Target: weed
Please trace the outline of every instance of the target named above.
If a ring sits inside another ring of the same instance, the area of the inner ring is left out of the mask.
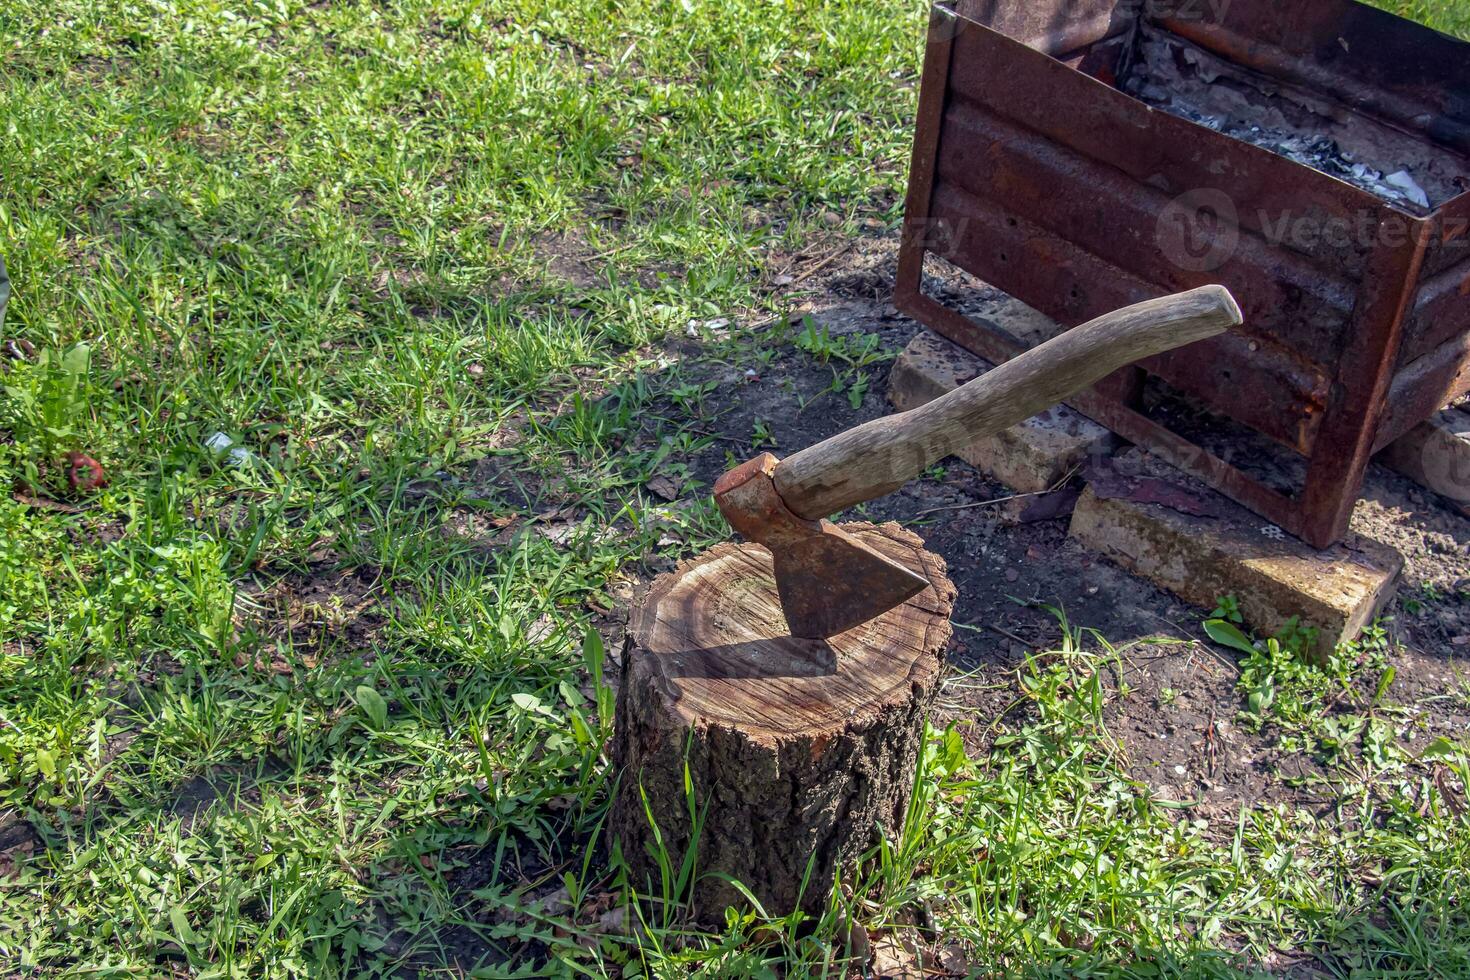
[[[42,348],[33,364],[22,363],[11,371],[3,388],[5,402],[0,408],[0,425],[9,430],[14,442],[0,450],[18,466],[21,480],[35,488],[46,488],[58,494],[68,492],[61,463],[65,453],[82,450],[93,397],[90,382],[91,350],[86,344],[76,344],[64,350]]]
[[[757,417],[753,423],[751,445],[753,449],[758,450],[778,447],[778,442],[767,421]]]
[[[860,369],[892,358],[893,354],[885,349],[881,338],[876,334],[855,333],[832,335],[826,325],[819,325],[811,316],[802,318],[802,328],[794,337],[795,346],[825,364],[835,360],[855,369]]]
[[[1382,725],[1368,715],[1338,710],[1359,703],[1360,685],[1372,679],[1374,684],[1368,712],[1383,702],[1396,673],[1387,660],[1390,642],[1383,622],[1371,624],[1355,642],[1340,646],[1324,658],[1317,656],[1317,632],[1291,619],[1273,636],[1253,641],[1230,619],[1212,618],[1203,624],[1211,639],[1242,654],[1239,688],[1247,700],[1240,716],[1250,729],[1259,731],[1269,722],[1281,730],[1281,746],[1285,751],[1315,753],[1327,764],[1340,764],[1365,746],[1371,760],[1384,765],[1386,749]],[[1239,618],[1238,606],[1232,597],[1221,598],[1216,611]]]
[[[669,391],[668,396],[675,406],[687,415],[693,417],[703,416],[707,399],[717,390],[718,386],[716,382],[680,384]]]

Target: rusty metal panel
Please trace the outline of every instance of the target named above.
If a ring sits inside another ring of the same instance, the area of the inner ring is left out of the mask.
[[[1397,374],[1389,393],[1387,409],[1374,442],[1374,452],[1381,450],[1447,405],[1470,393],[1470,331],[1452,339],[1436,350],[1419,358]]]
[[[1049,140],[1037,140],[1028,126],[986,110],[985,106],[957,96],[945,113],[944,126],[955,137],[946,143],[939,159],[940,175],[974,194],[1004,199],[1024,194],[1028,206],[1069,210],[1047,226],[1077,235],[1091,235],[1099,243],[1109,234],[1124,236],[1128,247],[1142,249],[1148,262],[1162,260],[1158,215],[1180,195],[1174,189],[1200,177],[1192,161],[1186,168],[1168,168],[1163,161],[1155,161],[1150,178],[1142,182],[1086,151]],[[1305,283],[1325,277],[1340,282],[1360,278],[1371,246],[1360,243],[1351,226],[1386,219],[1385,207],[1332,198],[1320,202],[1304,191],[1279,202],[1292,208],[1272,211],[1269,203],[1243,211],[1236,206],[1225,230],[1241,239],[1231,250],[1248,250],[1287,264],[1286,273]],[[1211,197],[1237,199],[1243,192],[1231,181],[1217,176],[1207,187]],[[1058,187],[1087,186],[1088,195],[1057,194]],[[1093,221],[1084,227],[1060,223],[1077,219],[1079,210]]]
[[[947,80],[952,59],[953,39],[959,24],[953,12],[941,4],[936,4],[931,11],[922,75],[914,141],[910,164],[910,176],[905,205],[905,217],[895,285],[895,298],[916,294],[920,291],[925,254],[939,247],[949,252],[953,249],[935,240],[936,225],[931,216],[933,181],[944,106],[947,99]]]
[[[1407,327],[1401,363],[1406,365],[1437,349],[1457,336],[1470,331],[1470,195],[1465,195],[1449,204],[1439,212],[1428,246],[1418,300]]]
[[[1470,331],[1470,259],[1458,266],[1449,268],[1423,283],[1407,329],[1401,363],[1407,364],[1436,349],[1455,337]]]
[[[963,104],[950,108],[943,121],[950,135],[937,160],[938,196],[958,221],[987,205],[1003,222],[996,240],[1024,220],[1028,240],[1050,235],[1089,252],[1107,264],[1165,291],[1181,291],[1216,281],[1230,288],[1247,312],[1247,334],[1287,341],[1304,357],[1318,364],[1329,364],[1342,344],[1356,290],[1354,268],[1360,276],[1364,258],[1323,244],[1316,256],[1274,246],[1262,234],[1233,224],[1222,227],[1214,237],[1183,226],[1161,229],[1161,222],[1174,221],[1172,196],[1130,179],[1101,163],[1043,141],[1027,140],[1025,132]],[[1096,306],[1054,312],[1091,318],[1108,311]],[[966,227],[974,241],[991,233],[991,228],[972,220]],[[1006,264],[1007,250],[992,248],[987,265]],[[1087,193],[1057,193],[1057,187],[1087,187]],[[1045,280],[1051,270],[1037,269],[1036,275]],[[1011,275],[1026,275],[1025,268],[1008,270]],[[1180,211],[1179,222],[1192,217]],[[1001,145],[1005,153],[988,152]]]
[[[1028,139],[1066,148],[1121,172],[1140,184],[1172,197],[1209,187],[1250,206],[1236,208],[1241,227],[1265,234],[1261,216],[1318,212],[1342,220],[1353,220],[1365,208],[1377,210],[1384,204],[1368,193],[1325,174],[1302,167],[1267,150],[1225,137],[1184,119],[1155,110],[1106,83],[1038,54],[1025,46],[978,25],[967,24],[955,35],[949,98],[977,105],[990,114],[1011,120],[1027,132]]]
[[[1452,268],[1459,267],[1464,275],[1470,275],[1470,192],[1446,203],[1437,214],[1438,226],[1430,242],[1425,264],[1425,278],[1436,277]]]
[[[945,243],[956,264],[1001,289],[1019,297],[1060,322],[1075,324],[1164,293],[1207,284],[1201,281],[1160,288],[1057,236],[1046,234],[1028,222],[1000,212],[997,205],[964,196],[942,182],[935,189],[931,212],[937,242]],[[1249,425],[1285,445],[1303,452],[1310,450],[1325,397],[1326,375],[1279,342],[1234,333],[1147,361],[1144,366],[1181,390],[1204,397],[1218,410]],[[1235,293],[1247,317],[1272,307],[1269,290]],[[1038,289],[1031,272],[1037,269],[1049,270],[1044,289]],[[974,261],[977,253],[988,256],[987,261]]]
[[[1341,537],[1346,531],[1372,453],[1379,420],[1384,412],[1402,337],[1402,328],[1413,303],[1428,238],[1421,234],[1405,245],[1379,247],[1364,282],[1354,320],[1352,340],[1345,346],[1318,436],[1321,451],[1312,455],[1302,496],[1302,537],[1324,546]]]

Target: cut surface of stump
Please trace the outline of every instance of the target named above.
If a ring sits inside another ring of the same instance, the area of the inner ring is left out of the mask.
[[[826,641],[791,637],[777,596],[770,553],[758,545],[721,545],[659,578],[632,617],[624,653],[614,757],[620,780],[611,823],[641,893],[662,894],[651,814],[672,868],[679,869],[693,837],[685,769],[691,780],[698,834],[694,907],[702,918],[718,920],[725,906],[744,901],[723,875],[745,884],[771,914],[821,907],[836,875],[877,843],[881,833],[897,835],[907,806],[927,711],[937,691],[955,593],[942,559],[925,551],[921,539],[895,525],[852,524],[843,529],[927,579],[931,585],[898,608]]]

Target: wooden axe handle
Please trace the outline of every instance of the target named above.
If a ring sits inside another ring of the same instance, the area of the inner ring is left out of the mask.
[[[997,433],[1052,407],[1132,363],[1219,334],[1243,322],[1240,310],[1230,293],[1223,286],[1210,286],[1141,303],[1106,315],[1069,331],[996,367],[975,380],[919,408],[866,423],[780,461],[772,477],[789,510],[812,521],[896,491],[935,462],[984,437]]]

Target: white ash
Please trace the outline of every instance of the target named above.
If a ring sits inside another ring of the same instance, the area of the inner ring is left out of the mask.
[[[1342,180],[1410,211],[1427,213],[1435,203],[1430,199],[1453,192],[1439,176],[1429,175],[1430,187],[1415,172],[1426,164],[1423,159],[1392,159],[1390,146],[1411,157],[1423,150],[1401,142],[1403,133],[1387,144],[1380,138],[1368,139],[1364,125],[1346,123],[1338,107],[1243,71],[1174,38],[1145,31],[1133,63],[1123,71],[1118,88],[1146,104]],[[1349,137],[1354,146],[1343,145]]]
[[[1155,107],[1233,138],[1268,150],[1281,156],[1343,180],[1387,200],[1407,203],[1427,212],[1431,205],[1426,192],[1405,169],[1389,175],[1356,160],[1334,140],[1326,136],[1303,134],[1241,122],[1227,117],[1207,114],[1180,102],[1160,86],[1146,83],[1130,94]]]

